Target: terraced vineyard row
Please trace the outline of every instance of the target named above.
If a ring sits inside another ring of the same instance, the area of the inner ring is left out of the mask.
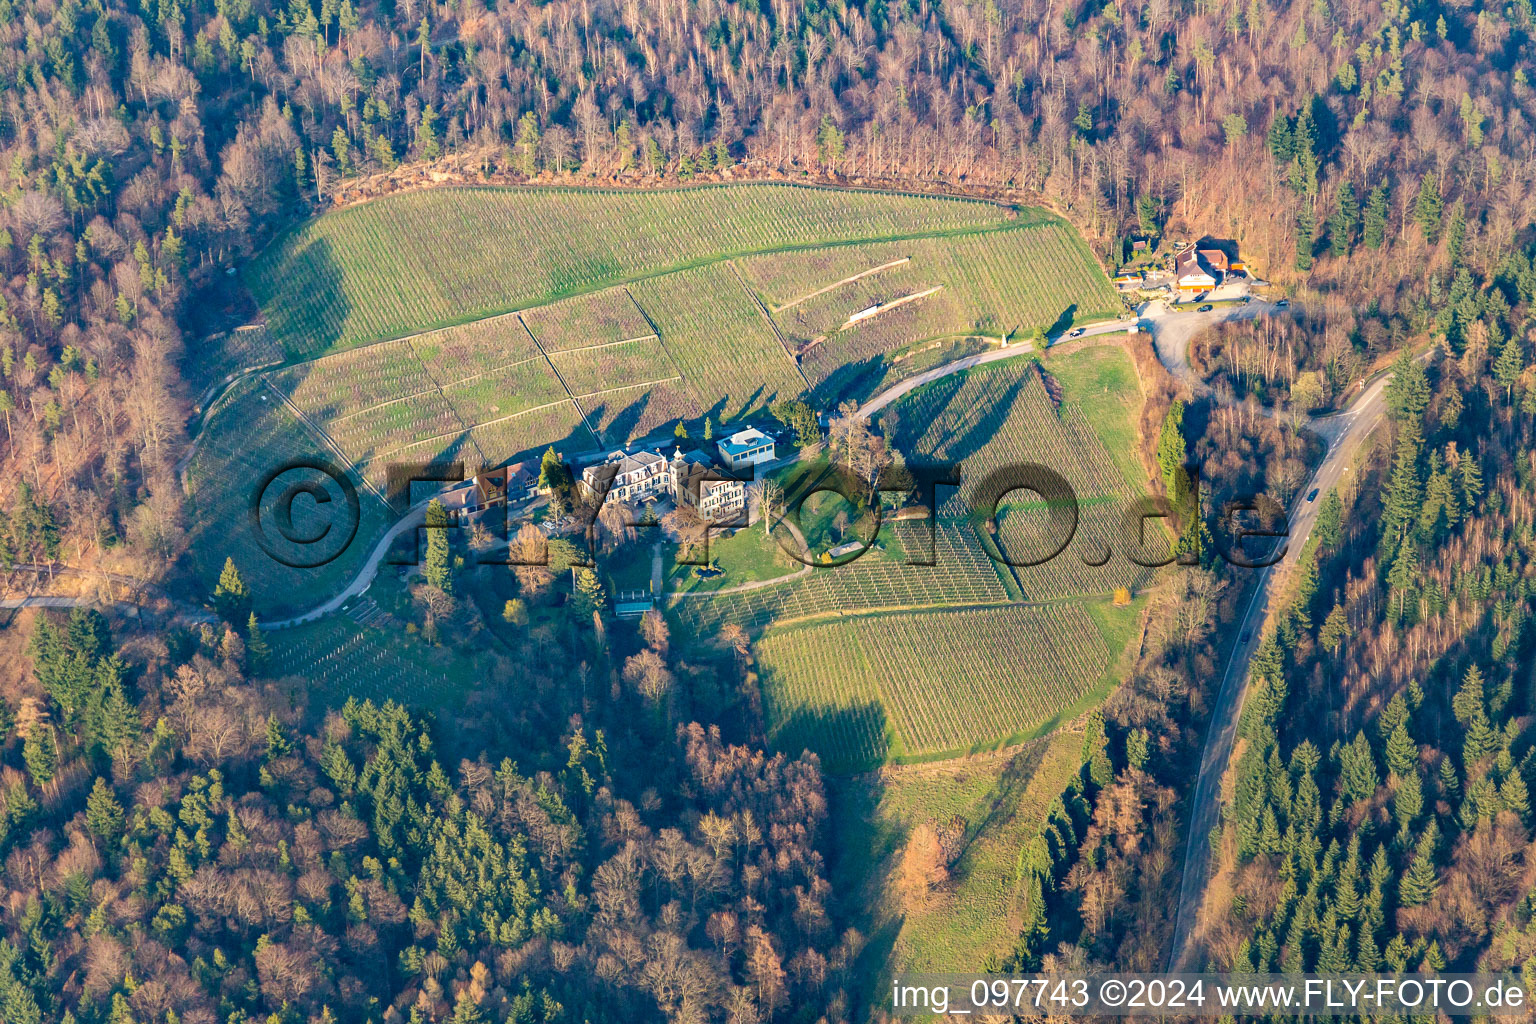
[[[553,445],[559,450],[585,451],[599,446],[598,440],[587,430],[577,409],[567,398],[554,403],[496,420],[378,453],[360,465],[359,471],[378,487],[383,488],[387,477],[387,466],[392,462],[424,463],[462,461],[468,473],[484,465],[500,465],[520,455],[531,455],[544,446]]]
[[[425,440],[463,430],[466,423],[440,392],[432,390],[400,400],[376,405],[337,419],[320,420],[319,424],[356,463]]]
[[[575,440],[583,448],[597,446],[538,343],[516,313],[340,353],[274,371],[267,378],[361,466],[371,480],[381,481],[386,456],[412,460],[461,459],[470,464],[506,459],[530,449]],[[650,430],[681,417],[694,418],[703,415],[660,341],[654,336],[598,347],[569,346],[551,356],[577,395],[585,395],[603,429],[617,423],[625,441],[631,429]],[[553,319],[584,345],[612,328],[616,333],[649,327],[623,289],[605,294],[618,300],[569,304]],[[627,318],[616,318],[603,310],[628,310]],[[669,386],[650,388],[658,380],[671,381]]]
[[[713,264],[639,282],[630,289],[636,301],[656,325],[662,342],[688,384],[717,422],[732,419],[778,399],[799,395],[805,384],[764,316],[727,265]]]
[[[1010,215],[989,203],[765,184],[661,191],[447,188],[391,196],[320,217],[288,233],[259,257],[245,277],[276,338],[292,356],[314,355],[329,348],[406,334],[426,327],[544,303],[568,294],[707,259],[766,250],[864,238],[998,226]]]
[[[804,251],[758,255],[735,261],[743,276],[775,313],[801,305],[850,278],[880,277],[882,281],[905,264],[886,265],[908,259],[914,243],[897,241],[838,246]]]
[[[681,374],[659,339],[654,337],[610,344],[600,347],[551,354],[550,359],[572,394],[578,398],[614,389],[626,382],[642,384],[681,379]]]
[[[466,660],[450,653],[450,648],[428,648],[416,641],[360,624],[340,615],[314,623],[273,633],[270,639],[274,676],[296,675],[339,705],[348,698],[371,699],[378,703],[391,699],[417,708],[439,708],[457,701],[474,677],[473,668]]]
[[[499,465],[523,453],[532,452],[551,444],[561,451],[586,451],[600,446],[598,440],[587,428],[575,406],[568,400],[554,405],[534,410],[506,419],[474,426],[468,433],[489,465]]]
[[[551,353],[629,340],[652,335],[653,329],[622,286],[603,290],[523,311],[522,319],[544,350]]]
[[[968,604],[1002,604],[1015,597],[966,524],[939,524],[934,533],[935,565],[907,565],[903,557],[872,551],[848,564],[816,570],[781,584],[728,594],[701,594],[674,599],[672,610],[687,629],[699,635],[712,636],[727,622],[756,630],[778,621],[875,609]],[[902,524],[902,545],[916,557],[926,557],[926,527],[920,524]]]
[[[417,335],[409,339],[412,349],[425,369],[439,385],[445,385],[540,356],[540,351],[517,314],[510,314]]]
[[[610,445],[624,444],[662,428],[681,419],[696,419],[702,414],[699,401],[682,381],[650,385],[639,385],[587,396],[576,400],[595,430],[599,431]]]
[[[383,403],[435,391],[438,384],[421,364],[410,341],[403,340],[369,347],[365,350],[341,353],[331,357],[277,370],[267,375],[273,384],[309,415],[328,420],[358,413]]]
[[[568,401],[565,390],[551,371],[543,355],[536,355],[530,358],[444,387],[441,392],[465,424],[477,424],[509,416],[554,403]]]
[[[965,750],[1019,736],[1044,725],[1085,696],[1107,668],[1110,656],[1091,617],[1076,604],[874,615],[771,632],[758,643],[770,742],[791,754],[805,748],[816,750],[835,770],[866,765],[880,759],[882,738],[893,738],[893,754],[915,756]]]

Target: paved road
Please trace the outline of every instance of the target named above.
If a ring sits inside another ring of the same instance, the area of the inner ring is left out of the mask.
[[[1329,445],[1326,456],[1300,494],[1289,518],[1290,538],[1282,561],[1261,571],[1251,600],[1237,626],[1237,634],[1249,637],[1232,648],[1215,701],[1191,805],[1181,888],[1169,969],[1191,968],[1195,950],[1191,940],[1208,878],[1209,833],[1217,823],[1221,806],[1220,782],[1231,756],[1248,681],[1248,667],[1267,620],[1273,585],[1295,565],[1315,523],[1324,496],[1354,470],[1351,464],[1361,445],[1385,418],[1384,390],[1392,375],[1388,372],[1369,384],[1344,412],[1313,421],[1313,426]],[[1312,502],[1305,499],[1315,488],[1318,498]]]
[[[957,359],[931,369],[891,386],[859,407],[856,414],[866,419],[909,392],[932,381],[987,363],[1012,358],[1036,350],[1032,342],[1024,341]],[[1088,326],[1072,340],[1108,334],[1123,334],[1137,320],[1133,316]],[[1054,346],[1069,337],[1068,331],[1047,338],[1046,347]]]
[[[63,608],[100,606],[105,603],[126,604],[145,604],[144,595],[167,602],[180,618],[195,621],[217,621],[204,607],[171,598],[156,585],[147,580],[131,575],[103,570],[37,563],[21,563],[10,567],[12,572],[18,571],[32,573],[37,580],[46,574],[53,578],[62,576],[105,580],[123,589],[128,594],[124,598],[105,601],[93,596],[39,594],[32,593],[0,599],[0,609],[9,610],[30,607]]]
[[[260,628],[265,631],[289,628],[326,616],[338,610],[349,601],[365,592],[372,583],[384,558],[393,542],[407,531],[423,525],[428,502],[424,501],[412,508],[376,542],[367,559],[347,586],[336,595],[306,612],[292,618],[261,623]]]

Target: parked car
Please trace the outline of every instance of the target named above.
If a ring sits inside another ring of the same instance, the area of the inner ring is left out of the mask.
[[[1282,298],[1275,302],[1275,308],[1287,308],[1289,305],[1289,300]]]
[[[1319,489],[1315,488],[1308,494],[1306,501],[1309,503],[1314,502],[1319,493]]]
[[[1074,338],[1082,336],[1085,332],[1085,328],[1079,327],[1069,331],[1069,337]]]
[[[1197,312],[1209,312],[1214,308],[1212,304],[1207,303],[1202,305],[1197,308]]]

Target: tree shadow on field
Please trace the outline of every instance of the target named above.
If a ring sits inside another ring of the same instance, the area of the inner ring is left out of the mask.
[[[967,382],[967,374],[957,374],[943,378],[928,385],[939,398],[929,406],[935,410],[932,416],[922,419],[909,415],[899,416],[901,428],[895,442],[899,449],[909,453],[909,457],[934,458],[942,456],[946,461],[962,461],[971,457],[996,436],[997,425],[1008,417],[1023,391],[1029,384],[1030,367],[1026,366],[1020,376],[1008,384],[1005,392],[992,402],[990,411],[985,410],[964,429],[943,436],[937,443],[919,449],[916,445],[934,421],[941,420],[959,398]],[[957,418],[964,424],[970,418],[968,409],[960,409]],[[1008,372],[1000,368],[989,368],[986,373]]]
[[[1058,317],[1046,330],[1047,337],[1059,335],[1070,329],[1078,309],[1077,303],[1073,303],[1066,307]]]
[[[770,400],[763,397],[766,389],[764,385],[759,385],[755,391],[740,405],[737,412],[733,418],[739,418],[745,415],[749,410],[753,410],[761,403],[766,406]],[[724,410],[722,409],[721,419],[716,421],[721,423],[724,419]],[[772,398],[780,397],[776,391]]]
[[[467,431],[460,434],[439,450],[429,452],[424,445],[420,454],[413,458],[409,449],[390,457],[386,470],[386,499],[396,515],[404,514],[415,501],[446,485],[438,481],[456,481],[469,478],[482,469],[482,455]]]
[[[798,706],[781,715],[770,714],[769,737],[774,749],[793,757],[807,750],[816,754],[825,773],[841,775],[874,769],[884,762],[890,750],[889,728],[883,706],[879,702],[871,701],[840,705]],[[764,666],[764,683],[769,683],[772,672]]]
[[[872,356],[867,358],[842,365],[813,387],[813,392],[819,404],[828,409],[833,409],[843,399],[860,400],[871,396],[882,379],[886,364],[884,356]]]
[[[607,426],[597,428],[600,434],[599,439],[605,447],[626,445],[640,433],[639,427],[651,402],[652,392],[648,391],[627,405],[621,405],[610,397],[605,397],[599,402],[583,410],[589,421],[595,425],[607,421]]]
[[[987,796],[987,811],[985,815],[968,822],[952,867],[957,874],[964,875],[970,872],[973,843],[987,830],[1004,825],[1013,817],[1049,746],[1049,740],[1042,740],[1029,745],[1012,757],[992,790]]]
[[[313,239],[288,254],[250,287],[257,303],[267,318],[270,331],[290,358],[312,358],[322,354],[342,340],[352,305],[345,289],[346,270],[336,259],[330,241],[322,237]]]

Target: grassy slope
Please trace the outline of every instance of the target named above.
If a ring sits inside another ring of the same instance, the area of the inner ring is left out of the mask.
[[[1137,455],[1137,415],[1141,402],[1134,366],[1129,355],[1116,345],[1086,348],[1059,358],[1047,358],[1044,369],[1063,386],[1066,402],[1079,406],[1129,484],[1138,490],[1145,489],[1145,471]]]
[[[1062,791],[1079,765],[1080,736],[1064,732],[997,755],[931,765],[907,766],[842,780],[833,786],[832,818],[836,825],[832,883],[850,907],[863,908],[857,925],[870,940],[863,962],[866,999],[877,999],[897,972],[936,971],[972,972],[986,969],[989,956],[1004,957],[1011,948],[1021,919],[1015,869],[1020,848],[1035,832],[1051,800]],[[907,899],[891,878],[910,830],[920,823],[944,824],[958,814],[966,822],[963,852],[950,869],[950,881],[921,902]]]

